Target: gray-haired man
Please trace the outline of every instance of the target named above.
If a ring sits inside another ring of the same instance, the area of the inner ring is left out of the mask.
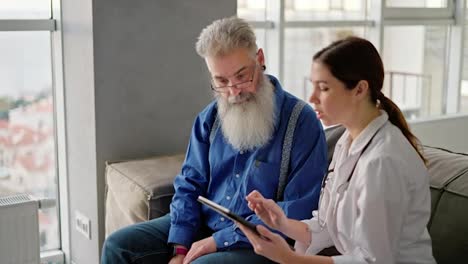
[[[255,35],[249,24],[235,16],[215,21],[203,30],[196,45],[197,53],[204,58],[211,75],[211,85],[215,98],[197,117],[194,123],[184,165],[174,181],[175,194],[171,204],[171,213],[163,217],[124,228],[112,234],[106,241],[103,248],[102,263],[224,263],[270,263],[266,259],[254,253],[247,239],[234,223],[197,202],[197,196],[202,195],[224,206],[255,224],[262,224],[258,217],[248,208],[245,196],[255,189],[268,198],[276,199],[289,218],[302,219],[311,218],[310,212],[317,207],[321,181],[327,167],[325,138],[321,125],[310,107],[283,90],[275,77],[264,74],[265,60],[263,50],[257,48]]]

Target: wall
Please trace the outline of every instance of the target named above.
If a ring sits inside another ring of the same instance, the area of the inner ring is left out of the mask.
[[[203,61],[194,51],[194,44],[201,29],[215,19],[236,14],[236,1],[222,0],[176,1],[172,0],[144,1],[104,0],[98,1],[84,0],[78,1],[62,0],[63,24],[64,72],[68,161],[70,226],[74,220],[76,210],[91,219],[91,241],[78,233],[72,224],[70,232],[71,259],[77,264],[99,263],[100,250],[104,237],[104,165],[106,160],[137,158],[161,154],[169,154],[184,151],[186,147],[191,125],[195,116],[211,99],[207,72]]]
[[[70,225],[69,241],[61,241],[70,244],[70,250],[66,249],[76,261],[77,264],[86,263],[97,263],[99,252],[99,242],[98,229],[95,225],[98,218],[98,207],[96,201],[98,200],[97,179],[96,144],[95,115],[93,45],[92,5],[92,1],[62,1],[62,21],[64,88],[65,105],[67,158],[67,175],[60,174],[58,178],[68,177],[68,205],[63,206],[68,208],[69,222],[61,225]],[[91,242],[78,233],[72,225],[75,215],[77,209],[91,219]],[[64,201],[65,196],[59,198]],[[68,261],[71,257],[66,255]],[[79,257],[82,253],[83,257]]]
[[[412,121],[410,124],[411,129],[424,145],[446,148],[452,151],[468,153],[468,142],[467,138],[468,132],[468,115],[453,115],[455,116],[437,118],[429,120]]]

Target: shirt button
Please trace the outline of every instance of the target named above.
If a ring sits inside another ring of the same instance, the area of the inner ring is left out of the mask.
[[[228,246],[230,244],[228,242],[224,242],[224,246]]]
[[[226,199],[229,200],[232,198],[230,196],[226,196]]]
[[[240,151],[241,156],[243,153],[244,155],[244,151]]]
[[[238,173],[234,176],[237,178],[241,177],[240,176]]]
[[[223,217],[221,217],[220,220],[223,221],[226,219]]]

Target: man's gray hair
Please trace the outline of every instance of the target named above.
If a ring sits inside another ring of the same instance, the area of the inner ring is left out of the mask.
[[[224,55],[238,48],[246,48],[252,53],[252,57],[257,52],[256,37],[252,27],[244,20],[233,16],[217,20],[203,29],[198,38],[196,45],[196,51],[202,58]]]

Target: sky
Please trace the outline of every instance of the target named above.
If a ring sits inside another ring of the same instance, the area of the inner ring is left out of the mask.
[[[51,88],[51,51],[50,32],[10,32],[0,31],[0,97],[9,96],[14,98],[24,95],[29,95]],[[37,19],[41,18],[44,19],[50,17],[50,0],[0,0],[0,19],[28,19],[32,18]]]

